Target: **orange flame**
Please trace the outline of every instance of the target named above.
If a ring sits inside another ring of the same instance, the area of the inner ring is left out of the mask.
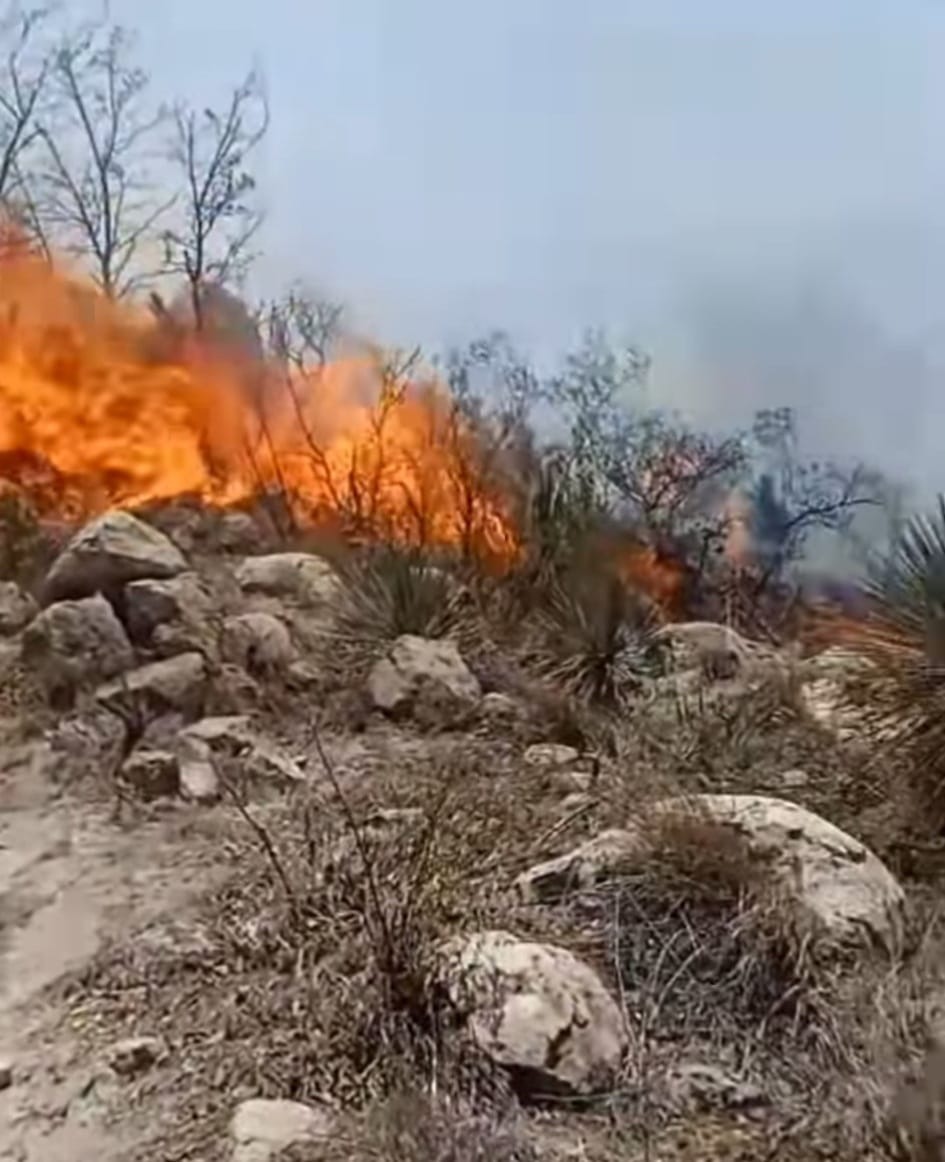
[[[114,505],[133,506],[189,494],[215,504],[233,504],[265,488],[284,488],[308,518],[345,514],[372,531],[440,546],[462,546],[505,561],[515,554],[515,537],[502,501],[476,476],[473,433],[460,422],[444,391],[434,382],[385,386],[376,361],[368,356],[345,358],[309,375],[291,377],[281,368],[261,366],[252,373],[194,343],[170,360],[158,350],[156,323],[146,311],[114,302],[19,247],[6,246],[0,256],[0,475],[27,489],[43,510],[67,517],[88,516]],[[265,407],[254,402],[248,378],[265,398]]]
[[[618,552],[616,567],[618,575],[625,585],[641,591],[654,601],[661,612],[671,619],[682,614],[684,601],[685,572],[681,564],[657,553],[651,546],[636,544],[624,547]]]

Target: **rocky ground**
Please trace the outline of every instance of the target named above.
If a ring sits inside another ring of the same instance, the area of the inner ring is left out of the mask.
[[[892,772],[877,765],[842,685],[847,659],[837,650],[806,660],[745,642],[722,627],[696,624],[664,630],[670,661],[620,716],[604,720],[562,701],[488,635],[487,625],[441,638],[354,632],[345,572],[317,553],[276,551],[247,514],[213,517],[180,509],[142,519],[114,512],[81,530],[61,549],[34,597],[10,583],[0,586],[0,662],[4,675],[0,749],[0,1158],[19,1162],[177,1160],[503,1160],[939,1158],[938,1103],[945,1090],[937,1028],[943,946],[935,903],[942,879],[936,845],[914,843]]]

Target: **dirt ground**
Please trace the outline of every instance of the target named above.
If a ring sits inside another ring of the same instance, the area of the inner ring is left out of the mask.
[[[121,1157],[133,1144],[137,1120],[146,1115],[132,1110],[117,1125],[107,1114],[114,1087],[101,1063],[85,1059],[48,988],[63,975],[77,972],[106,944],[162,913],[178,913],[198,890],[205,891],[225,865],[217,838],[223,809],[175,807],[170,812],[126,830],[116,825],[102,805],[57,795],[34,764],[13,762],[0,775],[0,1057],[12,1070],[12,1082],[0,1094],[0,1158],[5,1162],[72,1162],[91,1157],[106,1162]]]

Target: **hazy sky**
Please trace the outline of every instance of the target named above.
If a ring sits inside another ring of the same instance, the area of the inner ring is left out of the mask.
[[[542,353],[562,348],[587,324],[603,324],[650,347],[655,360],[654,390],[717,418],[739,417],[766,403],[796,403],[812,440],[866,454],[945,489],[945,150],[945,0],[473,0],[111,0],[112,15],[141,31],[141,52],[160,89],[215,101],[253,60],[266,74],[274,120],[263,162],[269,219],[265,276],[272,284],[305,275],[354,305],[358,318],[388,341],[438,345],[499,324]]]

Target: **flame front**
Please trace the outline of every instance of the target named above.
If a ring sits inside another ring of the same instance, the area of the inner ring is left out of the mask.
[[[192,342],[170,359],[161,349],[159,329],[148,312],[112,301],[21,248],[6,247],[0,261],[0,475],[26,489],[43,512],[71,518],[90,515],[114,505],[134,506],[190,494],[214,504],[232,504],[272,487],[282,488],[305,517],[360,522],[366,532],[465,548],[508,559],[515,553],[515,537],[500,497],[493,495],[476,472],[475,439],[436,383],[408,383],[388,391],[375,361],[367,357],[346,358],[302,377],[275,366],[246,368]]]

